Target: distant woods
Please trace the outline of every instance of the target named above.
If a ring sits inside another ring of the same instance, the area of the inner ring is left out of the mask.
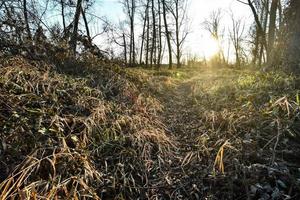
[[[248,0],[246,1],[238,0],[239,2],[249,6],[252,12],[254,21],[252,31],[250,34],[252,43],[252,63],[260,66],[264,65],[267,67],[288,65],[295,69],[295,65],[299,67],[299,48],[300,44],[299,35],[300,34],[299,27],[300,18],[299,17],[300,12],[299,5],[300,2],[296,0],[282,1],[284,0]]]
[[[144,65],[147,67],[151,67],[160,68],[165,52],[167,53],[167,60],[169,68],[173,68],[173,55],[175,55],[175,63],[177,67],[181,67],[181,61],[183,53],[183,46],[189,32],[188,28],[187,7],[188,0],[122,0],[125,13],[127,16],[125,23],[129,28],[129,30],[126,34],[126,27],[122,26],[117,34],[123,36],[118,39],[124,43],[121,45],[124,49],[124,61],[131,66],[138,65]],[[139,36],[135,37],[138,32],[142,32]],[[135,23],[135,19],[139,19],[139,22]],[[137,40],[140,45],[136,45]],[[122,42],[116,42],[119,44]]]
[[[88,0],[1,0],[0,5],[0,50],[2,54],[20,54],[34,58],[55,57],[60,52],[65,56],[73,57],[87,52],[97,57],[118,60],[129,66],[141,66],[158,69],[165,63],[169,68],[176,67],[181,67],[193,60],[188,54],[185,45],[190,32],[198,27],[191,27],[188,12],[189,0],[119,0],[126,18],[118,24],[113,23],[99,12],[99,8],[94,1]],[[200,28],[207,30],[216,41],[218,46],[218,51],[215,57],[217,65],[221,64],[238,66],[251,65],[266,67],[281,66],[288,67],[294,71],[299,69],[300,55],[299,51],[300,41],[300,4],[298,0],[235,0],[243,6],[247,6],[252,13],[253,24],[249,30],[245,26],[244,21],[234,16],[233,12],[229,13],[231,20],[231,25],[228,29],[228,38],[224,38],[224,25],[222,21],[223,11],[216,10],[203,22],[199,19]],[[230,60],[229,49],[225,49],[224,46],[230,47],[235,59]],[[102,45],[102,41],[109,41],[110,47]]]
[[[214,11],[203,23],[203,28],[208,31],[218,44],[219,49],[217,55],[213,58],[215,61],[215,65],[229,65],[229,56],[228,49],[231,48],[235,58],[233,64],[238,67],[251,64],[252,65],[268,68],[282,66],[289,66],[294,69],[296,65],[299,65],[299,49],[296,48],[300,46],[299,39],[299,22],[295,21],[299,20],[299,1],[267,0],[235,0],[240,4],[248,7],[252,14],[253,23],[248,31],[245,26],[245,19],[234,16],[233,11],[228,12],[221,10]],[[231,20],[231,26],[225,27],[223,18],[227,14]],[[224,46],[224,41],[226,43],[225,32],[227,27],[227,33],[228,43]],[[249,23],[248,18],[246,23]]]
[[[160,68],[165,56],[169,68],[175,66],[180,67],[182,62],[183,50],[184,43],[188,34],[187,0],[123,0],[119,2],[122,4],[126,20],[120,22],[120,25],[116,25],[111,22],[105,17],[99,16],[95,5],[95,1],[81,0],[48,0],[44,1],[32,0],[2,0],[0,6],[0,36],[1,42],[0,47],[2,51],[7,53],[22,54],[32,57],[42,56],[49,57],[44,54],[55,53],[61,51],[74,56],[87,51],[99,56],[122,60],[126,64],[130,66],[143,65],[147,67]],[[111,45],[115,45],[119,46],[118,50],[110,48],[104,50],[95,45],[95,37],[101,41],[101,37],[111,41]],[[95,27],[101,26],[103,30],[95,30]],[[50,20],[47,16],[51,16]]]
[[[59,57],[59,54],[65,57],[70,56],[75,56],[76,54],[88,51],[98,57],[104,57],[104,51],[100,50],[93,42],[93,37],[90,30],[91,23],[91,16],[95,15],[88,11],[93,7],[94,3],[93,1],[83,0],[47,0],[43,1],[35,0],[2,0],[0,4],[0,47],[1,53],[8,54],[19,54],[36,59],[55,58]]]

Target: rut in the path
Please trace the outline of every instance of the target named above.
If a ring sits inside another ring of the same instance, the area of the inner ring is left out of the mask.
[[[181,146],[187,146],[189,149],[193,144],[195,140],[195,134],[197,134],[198,129],[200,126],[200,117],[198,111],[197,106],[193,98],[192,92],[193,79],[189,80],[184,82],[179,83],[175,88],[171,90],[166,92],[164,97],[162,100],[164,107],[163,119],[171,134],[175,136],[179,141]]]
[[[164,110],[162,114],[164,124],[166,125],[170,135],[174,136],[177,142],[177,149],[174,157],[170,159],[172,163],[165,171],[166,179],[173,181],[169,182],[168,180],[166,184],[174,188],[172,199],[182,199],[182,197],[189,197],[189,199],[198,199],[198,196],[203,192],[198,189],[203,188],[204,182],[203,184],[204,177],[208,168],[207,163],[202,162],[196,158],[197,146],[197,136],[201,134],[200,130],[202,126],[201,118],[198,106],[193,97],[192,87],[195,81],[196,80],[192,78],[185,81],[180,82],[172,89],[168,88],[160,98],[160,100],[164,107]],[[194,159],[190,157],[190,154]]]

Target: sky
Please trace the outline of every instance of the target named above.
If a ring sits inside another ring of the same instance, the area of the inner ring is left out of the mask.
[[[222,16],[222,23],[227,31],[231,24],[230,14],[231,10],[235,17],[243,19],[248,27],[253,21],[251,11],[248,6],[240,3],[235,0],[189,0],[188,14],[191,26],[190,33],[185,44],[185,52],[188,52],[190,54],[200,56],[211,57],[217,50],[217,46],[216,42],[212,39],[207,31],[203,27],[203,22],[209,17],[212,12],[221,9],[223,13]],[[117,24],[119,21],[123,21],[126,18],[119,0],[96,0],[97,15],[106,16],[108,19]]]

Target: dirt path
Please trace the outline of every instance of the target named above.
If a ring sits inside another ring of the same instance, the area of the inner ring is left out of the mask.
[[[221,199],[225,196],[231,198],[234,193],[232,183],[230,177],[221,175],[213,176],[214,164],[216,154],[220,145],[215,146],[217,141],[223,139],[216,132],[212,136],[208,129],[211,128],[206,116],[203,112],[210,112],[211,108],[213,112],[213,103],[208,99],[199,98],[198,93],[205,93],[207,96],[211,88],[215,87],[219,87],[232,80],[232,76],[218,71],[204,70],[191,72],[185,79],[175,79],[173,87],[166,87],[162,94],[158,97],[164,107],[162,115],[164,123],[167,127],[170,135],[174,136],[177,143],[177,149],[174,157],[170,158],[171,164],[165,171],[164,175],[166,180],[165,185],[171,185],[171,195],[167,195],[173,199]]]
[[[195,131],[196,133],[199,126],[198,122],[199,120],[199,115],[197,112],[197,106],[194,101],[192,97],[192,88],[194,79],[192,78],[187,80],[180,82],[170,91],[166,92],[166,94],[163,100],[164,109],[163,118],[164,116],[164,121],[168,128],[171,133],[177,137],[182,142],[187,143],[183,145],[191,146],[194,142]]]
[[[274,184],[275,181],[293,182],[289,179],[290,175],[285,174],[279,166],[275,169],[279,172],[274,176],[269,174],[269,159],[272,152],[265,150],[261,156],[257,156],[257,150],[260,141],[263,145],[266,128],[273,130],[274,126],[259,123],[257,119],[266,120],[260,111],[250,107],[244,107],[243,101],[237,98],[249,93],[256,94],[253,88],[236,88],[236,80],[240,78],[241,71],[217,69],[213,71],[209,70],[195,71],[184,78],[173,76],[160,79],[167,83],[158,97],[164,107],[162,115],[163,121],[167,127],[169,134],[173,136],[177,142],[177,148],[174,156],[169,159],[170,164],[161,171],[165,180],[162,193],[166,195],[168,199],[250,199],[251,195],[257,197],[276,196],[279,190],[285,195],[291,192]],[[262,190],[260,194],[253,190],[257,184],[272,189]],[[260,124],[264,129],[257,129],[256,124]],[[263,101],[252,101],[263,105]],[[251,133],[260,133],[260,138],[253,134]],[[269,120],[273,120],[273,116],[269,116]],[[281,159],[277,161],[284,163]]]
[[[167,184],[171,185],[174,190],[171,194],[171,199],[199,199],[203,194],[205,189],[203,182],[207,174],[208,166],[199,160],[197,136],[201,135],[200,128],[202,126],[201,117],[198,107],[193,97],[193,86],[199,79],[196,74],[187,79],[178,81],[173,89],[167,89],[160,98],[160,100],[164,107],[164,111],[162,115],[164,122],[168,129],[169,133],[175,137],[178,143],[176,154],[176,156],[170,159],[172,164],[170,166],[166,171],[165,178]]]

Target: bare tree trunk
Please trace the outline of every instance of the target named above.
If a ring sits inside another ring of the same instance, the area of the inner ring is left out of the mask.
[[[275,39],[276,21],[276,16],[278,5],[278,0],[272,0],[270,12],[270,21],[269,25],[268,40],[268,54],[267,61],[269,65],[272,64],[273,48]]]
[[[131,23],[132,25],[131,20],[130,18],[130,34],[129,49],[129,65],[131,66],[133,61],[132,58],[133,51],[132,36],[132,28]]]
[[[226,63],[226,61],[224,53],[221,42],[222,40],[221,23],[221,18],[222,18],[221,14],[221,10],[217,10],[219,11],[213,11],[211,14],[209,19],[204,22],[204,26],[205,28],[211,35],[216,41],[218,46],[218,62],[221,63]]]
[[[65,35],[66,32],[66,24],[65,19],[64,4],[64,0],[62,0],[60,1],[61,5],[61,11],[63,26],[63,31]]]
[[[145,12],[144,20],[143,25],[142,40],[140,51],[140,59],[139,63],[142,64],[143,53],[144,45],[145,36],[146,30],[147,19],[147,15],[149,7],[149,0],[147,0],[147,2]]]
[[[162,37],[161,22],[161,4],[160,0],[158,0],[158,8],[159,22],[158,29],[159,35],[158,39],[159,39],[158,56],[157,63],[157,68],[159,69],[161,66],[162,46]]]
[[[152,44],[150,58],[150,64],[152,69],[153,65],[154,64],[156,63],[155,60],[156,43],[156,22],[155,11],[155,7],[154,0],[152,0],[152,25],[153,23],[152,32]]]
[[[244,29],[245,25],[242,21],[241,19],[236,19],[232,12],[231,18],[232,22],[232,31],[230,31],[230,34],[229,34],[233,44],[235,52],[236,62],[236,66],[239,67],[241,66],[241,61],[243,49],[242,51],[242,44]]]
[[[76,54],[77,41],[78,33],[78,27],[80,16],[82,5],[82,0],[77,0],[76,10],[75,12],[73,24],[74,26],[73,32],[72,34],[70,43],[71,49],[74,55]]]
[[[299,25],[300,17],[300,1],[298,0],[290,0],[290,4],[288,10],[287,9],[288,29],[289,35],[288,39],[286,55],[287,60],[288,64],[291,68],[293,71],[300,72],[300,23]]]
[[[27,0],[23,0],[23,11],[25,23],[27,34],[29,40],[33,39],[32,38],[29,24],[28,17],[27,4]]]
[[[252,64],[255,65],[256,65],[258,59],[259,43],[259,36],[257,32],[257,26],[256,24],[256,29],[254,35],[255,33],[255,39],[254,43],[253,56]]]
[[[126,8],[129,19],[130,29],[130,34],[129,51],[129,64],[130,66],[134,65],[136,61],[135,46],[135,34],[134,27],[135,13],[136,5],[135,7],[136,0],[124,0],[125,10]]]
[[[82,8],[81,7],[81,11],[85,26],[87,36],[89,44],[90,46],[92,44],[92,40],[90,34],[88,23],[85,13],[84,9]]]
[[[254,43],[255,47],[254,48],[253,55],[254,57],[252,62],[254,65],[258,64],[258,66],[261,66],[262,62],[262,55],[264,52],[264,46],[262,45],[262,41],[261,34],[259,30],[259,26],[256,22],[255,24],[255,39]],[[260,17],[259,21],[261,22],[261,26],[265,25],[264,24],[264,20],[266,7],[265,4],[267,3],[264,3],[261,9],[260,16]],[[264,33],[265,32],[265,28],[263,28]]]
[[[136,62],[135,44],[135,34],[134,27],[135,11],[135,0],[131,0],[132,5],[131,10],[132,15],[131,18],[132,16],[131,23],[131,33],[132,39],[131,43],[132,47],[132,64],[134,65]]]
[[[279,20],[279,26],[282,27],[283,23],[283,15],[284,15],[283,11],[283,7],[281,1],[279,1],[278,4]]]
[[[139,63],[141,66],[142,63],[143,55],[144,41],[145,37],[144,39],[145,35],[145,33],[146,29],[145,31],[146,27],[146,16],[143,23],[143,30],[141,40],[140,55]]]
[[[123,32],[122,36],[123,38],[124,52],[124,56],[125,62],[127,65],[127,46],[125,34]]]
[[[180,60],[181,56],[180,53],[181,55],[180,49],[179,28],[179,4],[178,0],[176,0],[175,5],[175,11],[176,15],[175,20],[175,26],[176,42],[176,56],[177,64],[177,68],[180,68],[181,66]]]
[[[163,15],[164,21],[165,31],[167,43],[168,48],[169,64],[169,69],[172,69],[172,52],[171,41],[170,34],[168,28],[167,17],[166,8],[166,4],[165,0],[162,0],[163,6]]]
[[[226,63],[229,64],[230,54],[230,48],[231,50],[230,45],[231,47],[230,42],[230,38],[228,38],[228,45],[227,50]]]
[[[248,0],[248,4],[250,7],[254,17],[257,27],[257,35],[258,33],[262,41],[262,50],[264,47],[267,48],[266,35],[266,34],[261,23],[259,19],[259,17],[255,8],[251,0]],[[263,53],[263,50],[262,51]]]
[[[264,12],[265,17],[264,15],[263,28],[263,33],[265,37],[263,42],[261,42],[262,54],[263,63],[266,63],[266,58],[268,55],[267,39],[266,39],[268,23],[269,15],[269,0],[266,0],[265,3],[264,7],[265,13]]]
[[[182,47],[188,35],[188,30],[183,27],[184,25],[183,21],[188,21],[186,17],[187,17],[187,13],[186,15],[187,9],[187,0],[173,0],[172,3],[174,7],[172,7],[172,4],[169,8],[169,10],[173,16],[175,25],[175,39],[173,39],[176,47],[176,52],[175,50],[177,64],[177,68],[179,68],[181,67]]]
[[[146,66],[149,67],[149,47],[150,31],[150,24],[149,13],[149,9],[148,9],[146,17],[147,19],[147,29],[146,44],[146,56],[145,63],[146,61]],[[151,1],[149,0],[148,0],[149,2]]]

